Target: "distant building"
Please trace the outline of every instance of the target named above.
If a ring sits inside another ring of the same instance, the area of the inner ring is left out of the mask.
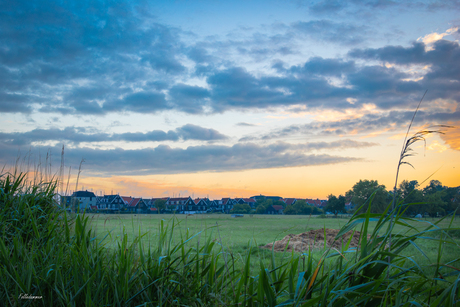
[[[278,196],[269,196],[261,195],[262,194],[258,195],[249,197],[257,201],[260,199],[261,200],[265,200],[263,199],[268,200],[277,201],[283,199],[282,197]]]
[[[171,212],[172,211],[181,212],[186,211],[188,206],[191,206],[195,204],[191,197],[189,196],[190,197],[174,198],[169,198],[166,203],[166,210]]]
[[[97,206],[98,210],[104,212],[118,212],[122,210],[126,209],[124,200],[123,200],[121,196],[117,195],[105,195],[102,197],[98,197],[98,201]]]
[[[236,202],[239,204],[245,204],[249,205],[252,209],[255,209],[257,204],[255,199],[251,198],[235,198]]]
[[[266,209],[265,213],[268,214],[283,214],[283,210],[284,210],[283,206],[279,205],[271,205]]]
[[[81,211],[86,210],[90,210],[91,208],[92,207],[97,205],[97,199],[96,195],[92,192],[85,190],[87,191],[77,191],[72,194],[71,198],[79,201],[79,208],[77,208]]]
[[[294,205],[297,200],[296,198],[287,198],[283,200],[282,200],[286,205],[286,206],[290,205]]]

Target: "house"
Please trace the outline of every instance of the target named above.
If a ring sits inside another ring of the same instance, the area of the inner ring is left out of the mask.
[[[75,199],[79,201],[79,205],[77,209],[80,211],[89,210],[91,209],[91,206],[96,206],[97,202],[96,195],[92,192],[90,192],[86,190],[87,191],[77,191],[72,194],[72,199]]]
[[[235,199],[227,198],[221,198],[223,199],[219,201],[219,205],[223,206],[222,207],[222,211],[226,213],[229,213],[233,208],[234,204],[236,204],[236,200]]]
[[[315,200],[311,199],[305,199],[306,203],[309,205],[314,206],[320,208],[322,208],[322,201],[318,199]]]
[[[265,213],[268,214],[283,214],[283,210],[284,210],[283,206],[279,205],[271,205],[266,209]]]
[[[70,208],[71,206],[71,202],[72,196],[60,196],[60,205],[64,208]]]
[[[290,205],[294,205],[297,200],[296,198],[287,198],[283,200],[282,200],[286,205],[286,206]]]
[[[222,205],[221,203],[220,205],[218,200],[212,200],[207,199],[207,211],[210,212],[222,212]]]
[[[169,197],[164,197],[162,198],[152,198],[147,201],[146,201],[148,208],[153,208],[157,209],[157,213],[160,213],[160,211],[155,204],[157,200],[164,200],[167,204],[167,202],[169,199]],[[168,208],[164,208],[166,209],[160,210],[163,211]]]
[[[257,201],[257,200],[261,199],[262,200],[270,200],[275,201],[280,200],[283,198],[279,196],[265,196],[260,194],[260,195],[253,196],[249,197],[251,198]]]
[[[186,211],[187,206],[191,206],[194,205],[194,201],[192,200],[190,196],[189,197],[175,198],[169,198],[167,202],[166,203],[166,210],[169,211],[183,212]]]
[[[107,212],[108,213],[118,212],[124,210],[126,210],[125,203],[121,196],[119,195],[105,195],[102,197],[98,197],[97,200],[97,206],[99,211]]]
[[[345,210],[347,211],[353,209],[355,207],[355,203],[354,205],[351,201],[346,203],[345,204]]]
[[[240,199],[235,199],[237,204],[245,204],[249,205],[252,209],[255,209],[256,207],[256,200],[252,198],[238,198]]]
[[[127,207],[129,212],[139,212],[137,213],[146,212],[148,208],[148,207],[147,203],[141,198],[132,198],[131,202],[129,203]]]
[[[127,205],[126,206],[129,212],[136,212],[136,207],[137,205],[140,200],[140,198],[125,197],[121,197],[126,201],[127,201]]]
[[[128,208],[129,204],[132,202],[133,198],[131,196],[127,197],[129,196],[121,196],[121,198],[123,202],[124,203],[122,203],[125,208]]]
[[[205,199],[198,198],[192,201],[194,202],[191,206],[187,206],[185,211],[183,212],[186,213],[206,213],[207,207],[207,203]]]

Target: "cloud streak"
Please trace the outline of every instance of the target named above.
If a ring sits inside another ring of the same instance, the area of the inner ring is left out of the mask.
[[[165,131],[159,130],[154,130],[143,133],[139,132],[115,133],[111,134],[100,132],[95,132],[89,129],[78,127],[69,127],[62,129],[55,128],[47,129],[36,129],[26,132],[0,133],[0,140],[6,144],[20,146],[29,145],[35,142],[45,142],[49,141],[70,142],[74,144],[87,143],[94,143],[118,141],[131,142],[142,142],[181,141],[193,140],[210,142],[215,141],[226,140],[228,137],[211,128],[205,128],[191,124],[187,124],[174,130]]]
[[[413,111],[392,111],[388,112],[382,112],[370,114],[366,114],[362,116],[335,121],[317,121],[306,124],[296,124],[278,128],[266,133],[248,135],[243,137],[238,141],[243,142],[261,140],[266,141],[287,138],[298,135],[307,136],[339,136],[360,133],[368,134],[373,132],[388,131],[398,132],[401,128],[409,125],[414,113]],[[442,112],[428,112],[423,110],[419,110],[414,122],[415,125],[433,125],[445,122],[457,121],[460,117],[460,111],[450,112],[446,111]],[[448,138],[455,138],[455,135]]]
[[[66,160],[78,161],[82,158],[86,160],[85,167],[90,174],[99,174],[103,173],[133,175],[158,174],[192,173],[207,171],[213,172],[236,171],[254,169],[279,168],[330,164],[362,161],[362,158],[336,156],[327,154],[313,154],[311,151],[375,146],[377,144],[365,142],[358,142],[350,140],[343,141],[294,144],[282,142],[266,145],[260,145],[252,143],[242,143],[231,146],[215,145],[190,146],[184,149],[161,145],[151,149],[125,150],[120,148],[104,150],[85,148],[76,148],[67,150],[65,154]],[[14,160],[18,153],[17,147],[0,143],[0,149],[4,154],[1,158],[4,163]],[[59,146],[49,149],[53,152],[60,152]],[[32,146],[30,150],[32,153],[37,152],[38,148]]]

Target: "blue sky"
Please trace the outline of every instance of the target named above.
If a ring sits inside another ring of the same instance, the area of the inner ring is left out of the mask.
[[[0,163],[12,165],[19,155],[31,155],[34,162],[48,150],[57,159],[64,144],[66,165],[75,170],[84,157],[82,184],[101,193],[111,190],[137,196],[157,196],[175,193],[218,196],[247,196],[252,193],[275,193],[288,197],[325,197],[330,193],[343,193],[360,179],[376,179],[390,187],[403,134],[423,93],[428,90],[414,124],[414,130],[438,124],[457,126],[460,122],[460,45],[460,3],[456,1],[257,1],[81,1],[77,2],[17,1],[2,5],[0,15]],[[422,180],[438,169],[435,178],[448,185],[460,185],[455,169],[459,167],[459,129],[454,127],[443,135],[430,138],[415,159],[416,169],[406,171],[402,178]]]

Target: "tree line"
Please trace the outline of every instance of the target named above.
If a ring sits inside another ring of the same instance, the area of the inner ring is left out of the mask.
[[[421,189],[417,180],[408,181],[404,179],[396,190],[396,197],[397,203],[403,206],[406,215],[413,216],[419,214],[424,215],[426,214],[432,217],[441,216],[451,213],[460,208],[460,187],[450,187],[444,186],[439,180],[431,180],[429,184],[425,188]],[[335,214],[346,211],[345,206],[346,202],[351,202],[354,206],[350,213],[358,209],[362,212],[366,211],[370,204],[372,213],[382,213],[388,204],[392,202],[394,195],[394,191],[387,191],[385,186],[379,184],[377,180],[360,180],[348,191],[343,195],[337,197],[332,194],[328,196],[328,204],[325,210]]]
[[[329,212],[336,215],[342,213],[353,213],[357,210],[364,212],[371,206],[370,211],[373,213],[382,213],[385,209],[387,205],[393,201],[393,191],[388,191],[384,185],[379,184],[377,180],[359,180],[352,188],[343,195],[336,196],[330,193],[324,212],[321,208],[307,204],[304,200],[298,200],[292,205],[286,205],[283,201],[262,198],[257,200],[255,210],[246,204],[235,204],[231,212],[234,213],[247,213],[264,214],[271,205],[279,205],[284,208],[283,213],[287,215],[300,215],[321,214],[325,212]],[[402,205],[405,210],[405,215],[414,216],[418,214],[424,215],[426,214],[432,217],[441,216],[451,213],[460,208],[460,187],[451,187],[443,186],[441,182],[437,180],[431,180],[429,184],[425,188],[421,189],[419,183],[415,180],[411,181],[403,180],[396,191],[396,197],[397,203]],[[346,204],[351,202],[352,208],[347,210]]]

